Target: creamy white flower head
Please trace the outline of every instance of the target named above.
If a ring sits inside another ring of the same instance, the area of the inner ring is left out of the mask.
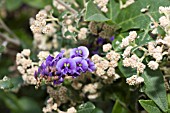
[[[108,8],[106,7],[109,1],[110,0],[94,0],[93,3],[96,4],[97,4],[97,5],[101,10],[101,11],[105,13],[108,12]]]
[[[169,36],[165,36],[163,40],[165,41],[166,45],[168,45],[169,48],[170,46],[170,36],[168,35]]]
[[[31,51],[29,50],[31,49],[25,49],[20,53],[27,57],[30,56]]]
[[[137,76],[136,83],[136,84],[140,84],[144,82],[144,78],[143,78],[139,76],[138,78]]]
[[[112,49],[112,46],[109,42],[108,44],[104,44],[103,47],[103,51],[106,52],[107,52]]]
[[[170,21],[166,16],[163,16],[159,18],[160,25],[163,27],[169,26],[168,25]]]
[[[83,40],[87,38],[87,35],[88,29],[84,27],[82,28],[81,28],[79,33],[78,34],[78,39]]]
[[[107,75],[110,77],[116,74],[115,72],[115,68],[110,67],[107,71]]]
[[[42,33],[47,34],[49,36],[53,35],[56,31],[56,29],[53,24],[50,23],[48,24],[42,29]]]
[[[126,78],[126,83],[128,83],[130,85],[135,85],[136,83],[136,79],[139,77],[136,75],[134,75],[128,78]]]
[[[137,66],[137,64],[139,60],[138,56],[135,54],[131,56],[130,59],[130,65],[132,68],[136,68]]]
[[[162,53],[163,49],[162,47],[158,46],[154,49],[154,53]]]
[[[132,76],[126,79],[126,83],[128,83],[130,85],[136,85],[140,84],[144,82],[144,79],[142,77],[135,75]]]
[[[109,66],[114,68],[118,66],[118,61],[112,60],[111,62],[110,60]]]
[[[43,60],[47,58],[50,53],[48,52],[50,51],[40,51],[38,55],[37,55],[40,60]]]
[[[146,66],[141,62],[138,62],[137,65],[137,69],[140,73],[144,73],[143,72]]]
[[[159,8],[159,12],[160,14],[164,13],[165,15],[169,15],[170,13],[170,5],[169,7],[165,7],[161,6]]]
[[[68,109],[67,112],[68,113],[77,113],[77,110],[73,107],[72,107]]]
[[[131,66],[131,59],[129,58],[125,58],[123,61],[123,65],[124,67],[128,67]]]
[[[115,73],[114,80],[116,80],[120,78],[120,75],[116,74]]]
[[[100,96],[100,93],[96,93],[88,95],[88,99],[93,100]]]
[[[137,37],[137,35],[136,31],[130,31],[129,34],[128,38],[130,42],[134,41]]]
[[[132,48],[134,48],[132,46],[128,46],[124,51],[122,55],[123,57],[124,58],[129,56]]]
[[[158,69],[159,65],[158,63],[154,61],[150,61],[148,64],[148,67],[153,70],[154,70]]]
[[[120,58],[120,54],[115,52],[116,51],[111,50],[110,52],[106,54],[106,58],[109,60],[113,60],[118,61]]]
[[[157,39],[156,42],[156,44],[166,44],[166,42],[165,41],[161,39]]]
[[[25,70],[22,66],[18,66],[17,68],[18,70],[21,74],[25,74]]]
[[[96,73],[98,76],[101,76],[105,74],[107,72],[103,71],[105,70],[101,68],[97,68]]]
[[[127,36],[126,38],[122,39],[122,42],[120,46],[123,48],[129,45],[129,40]]]
[[[149,42],[148,45],[148,50],[150,55],[152,55],[154,53],[155,45],[154,47],[154,42]]]
[[[155,57],[156,61],[158,61],[162,60],[163,56],[162,57],[162,53],[154,53],[153,56],[154,59]]]
[[[47,14],[46,10],[40,10],[36,16],[36,20],[42,21],[42,20],[47,18]]]
[[[109,61],[105,60],[103,60],[98,64],[102,66],[100,67],[104,70],[106,70],[109,66]]]
[[[102,60],[104,59],[97,54],[96,54],[91,57],[91,58],[94,63],[97,63],[101,61]]]
[[[88,84],[84,86],[82,90],[84,94],[85,93],[89,93],[88,92],[92,94],[97,92],[97,89],[94,84],[90,83],[92,84]]]

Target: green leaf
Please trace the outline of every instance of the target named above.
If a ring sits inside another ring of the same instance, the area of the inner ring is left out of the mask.
[[[24,97],[20,99],[19,100],[18,102],[21,107],[23,111],[23,113],[41,113],[41,110],[37,103],[32,99],[27,97]]]
[[[129,111],[122,106],[119,102],[119,100],[116,100],[116,101],[112,110],[112,113],[131,113]]]
[[[92,113],[95,109],[94,103],[93,105],[91,102],[86,102],[88,103],[80,104],[82,105],[78,106],[77,113]]]
[[[5,105],[9,108],[12,113],[21,113],[22,112],[23,113],[21,108],[18,102],[18,98],[13,94],[8,92],[3,92],[5,91],[0,90],[0,99],[4,101]]]
[[[85,15],[85,21],[89,21],[104,22],[110,20],[106,17],[104,15],[97,7],[93,2],[94,1],[90,0],[87,4]]]
[[[143,89],[146,95],[155,102],[160,109],[165,112],[168,110],[168,104],[167,100],[166,91],[164,83],[162,71],[161,73],[160,69],[156,70],[152,70],[148,68],[146,68],[143,74],[142,75],[143,79],[144,77],[144,85]]]
[[[97,108],[95,108],[92,113],[104,113],[101,109]]]
[[[5,76],[1,81],[0,79],[0,89],[3,89],[4,90],[13,88],[13,83],[12,85],[11,79]]]
[[[8,11],[9,10],[10,11],[15,10],[21,6],[22,4],[22,0],[6,0],[5,5]]]
[[[127,31],[127,30],[135,28],[146,29],[149,24],[150,24],[151,20],[147,14],[142,14],[140,10],[143,8],[145,8],[149,5],[150,6],[149,11],[150,15],[154,17],[153,18],[157,21],[160,16],[159,11],[159,6],[169,6],[168,4],[170,3],[169,0],[157,0],[155,3],[155,0],[137,0],[136,2],[131,5],[126,8],[122,9],[115,20],[117,24],[121,26],[122,27],[122,31]]]
[[[21,76],[17,76],[19,77],[11,78],[12,85],[13,83],[13,88],[10,89],[10,91],[17,92],[23,83],[23,80]]]
[[[36,8],[40,9],[45,7],[47,5],[51,5],[52,4],[52,0],[23,0],[23,2],[35,8]]]
[[[139,100],[139,102],[144,109],[149,113],[162,113],[160,110],[152,100]]]
[[[115,23],[115,19],[116,19],[118,15],[121,10],[120,9],[120,4],[118,3],[114,0],[109,0],[108,7],[109,10],[108,11],[106,14],[107,17],[114,23]]]
[[[4,46],[0,46],[0,53],[2,53],[4,51],[5,47]]]
[[[118,63],[118,67],[120,71],[123,75],[123,76],[127,78],[133,75],[136,75],[137,72],[136,69],[129,67],[124,67],[123,65],[123,61],[122,60]]]

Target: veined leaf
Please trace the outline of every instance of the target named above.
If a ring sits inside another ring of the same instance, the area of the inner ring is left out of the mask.
[[[165,112],[168,110],[168,104],[167,100],[166,91],[164,83],[163,76],[162,72],[158,69],[159,70],[152,70],[148,68],[147,67],[142,75],[143,79],[144,77],[144,85],[143,89],[145,93],[149,98],[153,100],[160,109]]]
[[[149,5],[150,6],[149,10],[149,14],[156,20],[160,17],[159,10],[159,6],[169,6],[170,1],[168,0],[155,0],[157,1],[153,0],[137,0],[136,2],[131,5],[126,8],[121,10],[116,19],[115,18],[116,23],[122,27],[122,31],[127,31],[127,30],[135,28],[146,29],[149,24],[150,24],[151,20],[147,14],[144,14],[139,11],[143,8],[145,8]]]
[[[87,5],[86,9],[85,18],[86,21],[90,21],[103,22],[110,20],[106,17],[104,15],[97,7],[93,2],[94,1],[90,0]]]
[[[131,113],[121,105],[120,104],[118,100],[117,100],[114,105],[113,110],[112,108],[112,113]]]
[[[139,100],[139,102],[144,109],[149,113],[162,113],[160,110],[152,100]]]

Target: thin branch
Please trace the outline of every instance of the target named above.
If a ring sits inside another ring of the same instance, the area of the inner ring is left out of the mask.
[[[78,12],[69,6],[61,0],[56,0],[57,2],[63,6],[68,10],[74,14],[77,14]]]
[[[5,30],[15,38],[19,38],[14,34],[16,33],[13,33],[3,21],[0,17],[0,24],[4,29]]]
[[[12,43],[18,46],[20,45],[20,42],[18,40],[11,38],[10,39],[7,35],[0,33],[0,37],[11,43]]]
[[[0,24],[1,26],[0,27],[2,28],[11,35],[14,39],[8,37],[8,36],[1,33],[1,37],[5,37],[3,38],[8,40],[6,41],[10,41],[11,43],[15,43],[14,44],[19,46],[20,45],[20,41],[17,39],[19,39],[15,34],[15,33],[11,31],[8,27],[3,21],[0,17]]]

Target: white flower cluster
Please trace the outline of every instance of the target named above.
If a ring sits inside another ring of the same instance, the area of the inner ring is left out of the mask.
[[[104,44],[103,47],[103,51],[106,52],[110,51],[112,48],[112,46],[109,42],[108,44]]]
[[[58,11],[62,11],[61,12],[66,10],[66,9],[63,5],[59,4],[56,0],[53,0],[53,6],[57,8]]]
[[[101,11],[105,13],[108,12],[107,3],[108,5],[109,0],[94,0],[93,3],[97,4],[97,5],[101,10]]]
[[[99,89],[101,89],[102,85],[101,83],[97,82],[95,83],[91,83],[84,86],[82,90],[84,94],[89,93],[88,95],[88,99],[92,100],[95,99],[100,96],[100,93],[96,91]]]
[[[158,69],[159,65],[158,63],[154,61],[150,61],[148,64],[148,67],[153,70],[154,70]]]
[[[156,59],[156,61],[158,61],[162,60],[163,56],[163,52],[162,54],[163,50],[163,46],[156,46],[155,48],[156,43],[152,42],[149,42],[148,45],[148,49],[149,55],[154,56],[152,57]]]
[[[25,83],[28,84],[36,84],[36,79],[34,78],[34,74],[35,70],[39,69],[38,68],[38,65],[30,59],[30,50],[28,49],[24,49],[21,53],[17,53],[16,58],[16,62],[18,71],[22,74],[22,77]]]
[[[103,81],[105,81],[109,80],[111,84],[113,81],[114,80],[115,80],[121,77],[115,72],[115,68],[118,66],[118,62],[120,58],[120,54],[115,52],[116,51],[111,50],[106,47],[106,50],[110,50],[111,51],[107,53],[106,56],[107,59],[103,58],[96,54],[92,56],[92,60],[95,64],[96,70],[96,74],[103,79],[105,80]],[[106,44],[105,46],[108,46],[109,44],[108,45]]]
[[[137,68],[137,70],[139,73],[143,73],[144,70],[146,66],[141,62],[140,61],[140,60],[137,55],[133,54],[135,55],[133,55],[130,57],[126,57],[123,61],[123,66],[128,67]]]
[[[165,29],[166,35],[163,40],[164,41],[166,45],[168,45],[169,48],[170,46],[170,6],[168,7],[164,7],[160,6],[159,8],[159,12],[162,14],[163,14],[165,15],[159,18],[160,26],[163,27],[164,31]]]
[[[56,102],[55,104],[53,98],[49,98],[47,101],[46,107],[43,107],[42,111],[44,112],[42,113],[48,113],[54,111],[52,110],[56,111],[58,110],[57,106],[58,107]]]
[[[87,38],[87,35],[88,29],[84,27],[82,28],[81,28],[78,34],[78,38],[79,40],[83,40]]]
[[[60,108],[59,110],[56,102],[55,104],[53,98],[49,98],[47,101],[46,107],[43,107],[43,111],[42,109],[43,113],[51,113],[55,111],[57,111],[57,113],[77,113],[77,110],[73,107],[68,108],[67,111],[61,111]]]
[[[127,38],[122,39],[121,47],[123,48],[126,47],[137,38],[137,34],[136,31],[131,31],[130,33],[129,31],[129,36],[125,37]]]
[[[36,19],[32,18],[30,18],[30,28],[33,33],[34,37],[34,43],[35,47],[37,47],[42,50],[50,50],[53,46],[53,48],[57,48],[58,46],[57,39],[56,30],[54,23],[50,23],[48,22],[47,24],[48,19],[49,19],[51,18],[48,18],[49,12],[52,9],[48,6],[46,6],[45,9],[40,10],[36,15]],[[48,42],[50,36],[51,38],[52,36],[52,41],[50,42]]]
[[[140,84],[144,82],[144,79],[141,77],[137,75],[134,75],[126,79],[126,83],[128,83],[130,85],[136,85]]]

